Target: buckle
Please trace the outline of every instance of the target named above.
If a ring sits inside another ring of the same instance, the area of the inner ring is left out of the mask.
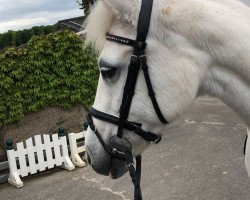
[[[94,124],[90,124],[89,122],[89,126],[91,130],[91,131],[95,133],[97,130],[97,129]]]
[[[89,125],[88,122],[84,122],[83,127],[84,131],[86,131],[87,130]]]
[[[138,58],[140,59],[140,63],[142,70],[147,70],[148,69],[147,60],[145,55],[142,55]]]
[[[130,62],[133,63],[134,62],[135,64],[138,60],[138,56],[133,54],[132,56],[131,54]]]
[[[127,167],[130,169],[135,169],[134,163],[131,163],[127,164]]]
[[[137,70],[140,64],[140,61],[139,56],[132,54],[134,55],[131,55],[129,67],[130,70]]]
[[[142,50],[144,50],[146,47],[146,42],[136,41],[137,42],[137,46],[136,44],[137,48],[138,48]]]
[[[162,134],[157,134],[158,137],[157,138],[154,142],[153,140],[153,143],[158,144],[162,139]]]

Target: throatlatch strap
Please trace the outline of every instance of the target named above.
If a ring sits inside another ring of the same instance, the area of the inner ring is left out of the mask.
[[[156,99],[154,90],[153,89],[149,74],[148,69],[147,61],[145,55],[140,57],[140,65],[144,75],[145,80],[148,90],[148,94],[151,99],[153,106],[159,119],[163,124],[167,124],[168,123],[166,119],[164,117],[159,107],[158,103]]]

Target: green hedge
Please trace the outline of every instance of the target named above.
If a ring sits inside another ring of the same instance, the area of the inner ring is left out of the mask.
[[[25,44],[30,40],[32,36],[36,35],[37,36],[42,35],[46,35],[56,31],[56,29],[53,25],[49,25],[47,26],[35,26],[29,29],[27,29],[16,31],[9,30],[9,31],[2,34],[0,34],[0,49],[3,49],[7,47],[19,46]]]
[[[4,53],[0,55],[0,126],[9,124],[20,121],[24,115],[30,112],[37,111],[43,107],[54,106],[64,108],[69,108],[81,102],[85,107],[89,107],[93,102],[95,94],[98,77],[97,63],[96,56],[89,46],[84,49],[82,41],[78,36],[71,32],[67,31],[63,31],[45,36],[35,36],[29,41],[27,49],[18,49],[10,48]]]

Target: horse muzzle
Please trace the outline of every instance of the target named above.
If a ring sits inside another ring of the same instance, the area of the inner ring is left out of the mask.
[[[125,174],[127,171],[127,166],[125,153],[131,155],[132,147],[129,141],[125,138],[119,138],[116,136],[112,136],[108,141],[104,141],[100,136],[100,134],[96,129],[95,131],[99,133],[92,134],[90,133],[94,130],[89,129],[90,137],[87,137],[86,144],[86,148],[88,163],[93,167],[94,171],[102,175],[109,176],[114,179],[118,178]],[[92,137],[95,136],[97,137]]]
[[[95,158],[93,158],[86,150],[87,154],[87,158],[88,162],[96,173],[107,176],[109,176],[113,179],[116,179],[124,175],[127,171],[127,165],[125,161],[111,156],[110,155],[107,157],[103,158],[99,158],[98,162],[95,162]]]

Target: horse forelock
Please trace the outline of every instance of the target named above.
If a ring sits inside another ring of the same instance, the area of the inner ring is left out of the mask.
[[[98,1],[88,17],[85,23],[86,37],[86,42],[87,44],[91,43],[96,49],[99,53],[101,51],[104,45],[105,40],[105,36],[112,22],[114,17],[114,13],[110,11],[110,10],[102,1]]]

